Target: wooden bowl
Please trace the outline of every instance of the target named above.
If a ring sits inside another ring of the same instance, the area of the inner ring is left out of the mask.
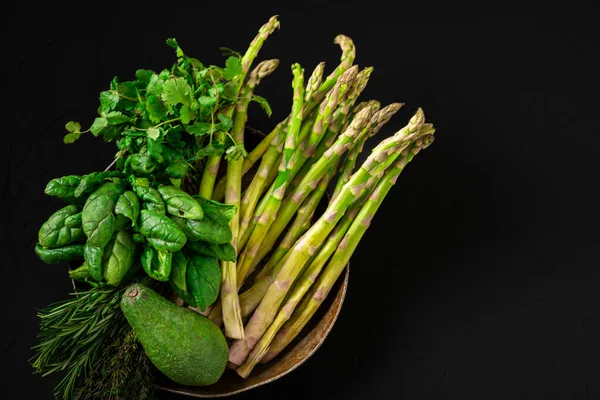
[[[331,330],[341,310],[348,284],[349,276],[349,267],[347,265],[343,278],[337,281],[326,300],[295,340],[289,344],[285,350],[275,358],[266,364],[258,364],[247,379],[243,379],[232,370],[227,369],[219,381],[213,385],[200,387],[195,387],[179,385],[164,378],[158,378],[155,386],[166,391],[198,398],[213,398],[234,395],[271,382],[293,371],[311,357],[324,341]]]

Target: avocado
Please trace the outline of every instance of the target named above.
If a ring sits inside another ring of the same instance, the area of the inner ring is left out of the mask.
[[[228,347],[225,337],[217,326],[207,318],[189,309],[176,305],[153,290],[139,283],[135,283],[126,288],[122,296],[120,306],[126,318],[138,337],[149,359],[168,378],[182,385],[201,386],[213,384],[220,378],[224,371],[228,360]]]

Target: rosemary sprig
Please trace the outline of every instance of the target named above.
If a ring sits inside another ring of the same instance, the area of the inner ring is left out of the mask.
[[[106,352],[111,348],[125,346],[125,338],[132,331],[119,306],[123,288],[115,288],[108,285],[100,284],[87,290],[75,290],[68,299],[53,304],[37,312],[40,319],[39,344],[33,347],[35,354],[29,361],[37,373],[43,376],[66,370],[66,374],[55,388],[55,396],[67,400],[71,400],[78,387],[83,384],[92,371],[97,370],[99,362],[110,354]],[[112,376],[102,374],[101,379],[112,379]],[[146,382],[143,378],[137,382]],[[141,355],[146,357],[142,350]]]

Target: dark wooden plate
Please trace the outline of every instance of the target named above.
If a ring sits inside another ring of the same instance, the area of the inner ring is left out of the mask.
[[[194,387],[179,385],[164,378],[157,378],[156,387],[166,391],[198,398],[210,398],[230,396],[271,382],[291,372],[304,363],[322,344],[331,330],[341,310],[348,285],[349,277],[349,267],[347,265],[343,278],[338,280],[327,298],[317,312],[294,341],[290,343],[282,353],[274,359],[267,363],[257,365],[247,379],[242,379],[233,370],[227,369],[219,381],[213,385],[200,387]]]

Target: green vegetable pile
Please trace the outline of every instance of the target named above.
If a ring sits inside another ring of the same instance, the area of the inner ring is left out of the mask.
[[[368,139],[376,135],[404,104],[394,102],[383,107],[377,100],[358,101],[374,69],[353,65],[357,53],[352,39],[340,34],[333,40],[343,50],[339,64],[326,76],[324,63],[319,63],[305,82],[303,67],[298,62],[291,65],[291,111],[249,152],[243,147],[250,102],[255,101],[271,116],[268,101],[254,93],[260,82],[278,68],[279,60],[263,60],[250,70],[265,40],[280,26],[276,16],[263,25],[243,55],[227,49],[225,67],[203,65],[198,59],[187,56],[173,38],[166,43],[175,50],[176,64],[162,71],[138,70],[133,81],[112,80],[109,89],[100,93],[98,116],[87,130],[73,120],[66,125],[65,143],[73,143],[87,131],[117,145],[114,159],[106,170],[52,179],[44,192],[67,203],[41,226],[35,252],[46,264],[70,263],[69,276],[79,284],[72,297],[41,311],[40,343],[31,362],[38,373],[67,372],[55,392],[64,399],[150,399],[153,379],[159,372],[180,385],[201,386],[214,384],[229,367],[242,378],[248,378],[257,364],[273,361],[300,334],[327,297],[369,227],[376,212],[406,166],[434,141],[435,129],[419,107],[404,127],[376,144],[361,164],[358,160]]]

